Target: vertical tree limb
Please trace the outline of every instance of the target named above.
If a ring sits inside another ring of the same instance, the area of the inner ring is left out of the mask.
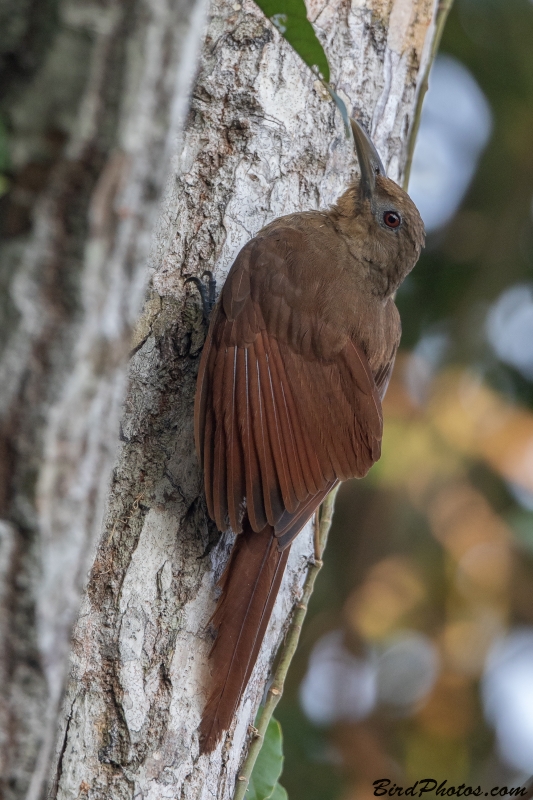
[[[0,400],[3,421],[0,433],[0,457],[4,489],[0,513],[10,524],[1,528],[4,582],[0,594],[5,597],[0,668],[3,672],[1,713],[5,726],[0,746],[1,792],[6,797],[40,798],[55,743],[59,707],[67,668],[71,634],[99,534],[117,444],[131,336],[145,291],[151,232],[185,115],[206,9],[205,0],[106,0],[97,4],[59,2],[56,29],[30,82],[17,85],[4,104],[12,132],[15,168],[38,171],[41,155],[51,135],[68,139],[36,206],[33,231],[25,240],[14,235],[1,249],[2,264],[11,271],[11,299],[1,331]],[[13,210],[22,191],[15,185],[9,210]]]

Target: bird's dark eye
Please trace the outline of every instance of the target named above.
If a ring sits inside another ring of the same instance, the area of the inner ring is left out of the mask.
[[[395,211],[390,210],[385,212],[383,216],[383,220],[386,226],[390,228],[398,228],[401,223],[401,216]]]

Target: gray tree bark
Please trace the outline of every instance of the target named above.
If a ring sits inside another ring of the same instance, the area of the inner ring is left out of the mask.
[[[0,468],[2,475],[0,542],[0,795],[4,798],[38,798],[42,794],[56,740],[57,720],[67,671],[71,632],[102,527],[103,511],[116,449],[131,337],[145,292],[150,238],[185,116],[207,9],[206,0],[106,0],[96,3],[51,2],[8,4],[2,11],[0,42],[3,72],[13,80],[1,105],[12,133],[13,187],[5,202],[4,241],[0,250],[0,278],[7,292],[0,327]],[[23,236],[25,205],[34,199],[33,231]]]
[[[209,619],[214,607],[215,587],[231,545],[231,533],[219,536],[206,513],[191,431],[194,386],[205,330],[197,294],[183,280],[211,268],[220,284],[239,249],[262,225],[282,214],[332,203],[354,175],[355,161],[337,113],[314,78],[251,1],[219,0],[213,7],[185,130],[174,159],[169,160],[183,107],[183,66],[194,59],[182,50],[186,33],[193,51],[202,7],[200,0],[133,0],[99,7],[64,4],[69,24],[92,30],[91,65],[67,159],[59,165],[37,213],[34,236],[21,253],[8,252],[18,265],[13,288],[14,323],[3,353],[4,437],[8,476],[0,554],[0,600],[5,610],[0,631],[10,649],[0,668],[3,672],[4,757],[6,797],[22,797],[29,783],[28,797],[39,798],[58,714],[70,633],[86,571],[93,565],[72,640],[71,667],[50,778],[49,798],[231,798],[236,774],[273,657],[304,576],[312,547],[308,530],[298,537],[259,660],[231,731],[211,757],[198,757],[197,729],[208,683]],[[429,53],[437,0],[308,0],[308,10],[330,60],[334,83],[348,106],[369,128],[391,177],[400,180],[418,87]],[[91,147],[111,128],[120,144],[106,143],[94,165]],[[130,333],[149,274],[149,289],[131,341]],[[119,426],[119,414],[125,390],[124,362],[131,350],[126,396]],[[156,219],[154,211],[164,179],[168,185]],[[112,62],[122,79],[110,80]]]

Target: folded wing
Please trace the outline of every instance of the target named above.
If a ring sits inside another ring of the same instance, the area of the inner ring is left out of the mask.
[[[214,314],[201,362],[195,410],[196,445],[203,462],[208,510],[221,531],[229,526],[240,533],[245,513],[253,530],[259,532],[272,525],[281,547],[287,546],[332,486],[339,480],[363,476],[379,457],[382,428],[381,406],[376,384],[361,345],[315,313],[300,290],[307,262],[314,255],[306,251],[306,239],[299,231],[288,227],[274,230],[249,242],[235,261]]]

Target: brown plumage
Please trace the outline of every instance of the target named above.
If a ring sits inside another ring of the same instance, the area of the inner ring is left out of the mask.
[[[217,634],[211,654],[212,679],[210,693],[200,726],[200,751],[211,752],[231,723],[256,660],[280,584],[292,541],[336,482],[364,475],[379,457],[382,432],[381,399],[385,393],[400,338],[400,320],[392,295],[418,259],[423,240],[423,228],[418,211],[404,191],[387,177],[372,143],[357,123],[352,123],[362,178],[353,184],[329,211],[292,214],[270,223],[246,244],[235,260],[213,313],[199,371],[195,410],[196,447],[203,466],[208,510],[220,530],[230,527],[238,535],[221,583],[221,593],[212,622]]]

